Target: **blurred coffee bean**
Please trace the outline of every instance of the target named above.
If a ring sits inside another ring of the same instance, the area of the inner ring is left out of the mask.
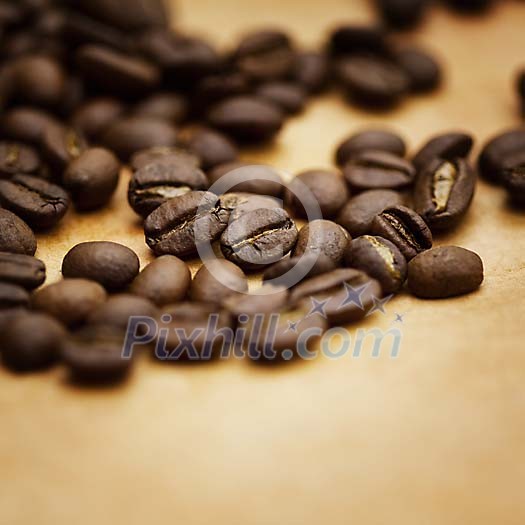
[[[287,307],[289,295],[288,289],[284,286],[278,286],[271,284],[262,284],[264,285],[252,292],[248,293],[231,295],[222,301],[223,308],[230,313],[234,322],[247,316],[251,318],[254,316],[264,314],[271,314]]]
[[[73,129],[59,125],[53,125],[45,127],[42,139],[42,151],[45,158],[57,173],[55,177],[60,178],[63,172],[72,160],[80,156],[81,153],[86,150],[88,146],[86,140],[80,133]]]
[[[342,260],[345,252],[351,240],[350,236],[344,228],[334,222],[326,220],[314,220],[301,228],[297,239],[297,243],[293,251],[293,257],[299,257],[305,254],[313,253],[318,254],[323,254],[333,260],[337,266]]]
[[[391,27],[399,29],[406,29],[414,27],[421,22],[424,13],[429,4],[429,0],[375,0],[378,9],[384,21]]]
[[[368,53],[382,55],[388,55],[390,52],[385,33],[380,27],[359,25],[346,25],[335,29],[330,36],[329,49],[332,55],[336,56]]]
[[[525,152],[521,150],[521,152],[508,156],[501,166],[501,175],[498,177],[504,187],[507,191],[511,202],[518,206],[525,206]]]
[[[436,89],[440,85],[442,78],[441,67],[434,57],[424,51],[417,48],[406,48],[396,52],[396,60],[409,77],[410,88],[413,93],[425,93]]]
[[[147,98],[142,100],[134,106],[133,110],[134,114],[143,117],[163,119],[176,124],[183,122],[187,117],[189,110],[187,100],[179,94],[167,92],[160,92],[154,94]]]
[[[41,160],[37,151],[31,147],[21,143],[9,142],[0,142],[0,178],[9,178],[16,174],[33,174],[37,175],[42,168]]]
[[[198,84],[195,90],[193,103],[195,111],[201,114],[212,105],[224,99],[239,95],[247,94],[251,89],[251,82],[245,74],[234,70],[207,76],[202,79]]]
[[[34,233],[25,222],[13,213],[0,207],[0,251],[18,254],[30,255],[34,255],[36,251],[37,243]]]
[[[159,146],[140,150],[133,154],[130,160],[130,166],[133,171],[139,170],[151,163],[160,162],[168,164],[185,164],[199,169],[201,163],[199,158],[185,148],[177,146],[173,147],[165,146]]]
[[[9,283],[0,282],[0,311],[7,309],[11,309],[26,308],[29,304],[30,300],[30,296],[27,290],[26,290],[21,286]]]
[[[58,121],[50,114],[37,108],[20,106],[9,110],[3,115],[1,127],[4,135],[8,139],[36,145],[41,145],[45,131],[49,127],[57,127]]]
[[[28,290],[32,290],[42,285],[46,277],[46,270],[45,265],[41,260],[29,255],[16,254],[5,252],[0,252],[0,281],[21,286]]]
[[[300,113],[305,107],[307,100],[307,95],[303,88],[297,84],[289,82],[274,81],[262,84],[255,92],[257,96],[274,104],[286,113],[293,114]]]
[[[472,13],[481,12],[485,10],[492,5],[496,3],[492,0],[443,0],[445,4],[454,9],[461,12]]]
[[[331,74],[331,69],[327,57],[323,54],[315,52],[301,52],[296,55],[292,77],[292,79],[306,91],[306,93],[313,94],[321,93],[327,86],[330,80]]]
[[[202,128],[192,132],[188,140],[183,141],[186,147],[200,159],[202,168],[207,171],[219,165],[235,161],[239,153],[235,144],[226,136],[216,131],[210,129]]]
[[[78,130],[86,137],[91,140],[97,139],[113,122],[121,117],[125,111],[125,107],[119,100],[111,98],[97,98],[87,101],[76,109],[71,118],[71,123],[74,129]]]

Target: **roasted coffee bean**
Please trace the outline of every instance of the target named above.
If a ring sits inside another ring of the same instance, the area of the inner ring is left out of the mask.
[[[225,257],[244,269],[253,270],[261,268],[277,261],[291,251],[296,242],[298,234],[297,229],[292,220],[284,210],[279,208],[261,209],[250,212],[231,222],[221,237],[221,250]]]
[[[6,252],[0,252],[0,281],[9,283],[21,286],[28,290],[32,290],[42,285],[46,277],[46,273],[45,264],[40,260],[28,255],[15,254]]]
[[[305,90],[308,94],[317,94],[323,91],[327,86],[330,79],[331,69],[327,57],[323,54],[315,52],[302,52],[297,54],[292,74],[293,80]]]
[[[109,202],[115,191],[119,181],[120,163],[113,153],[103,148],[92,148],[85,151],[70,163],[63,177],[63,183],[65,187],[71,194],[74,203],[78,211],[89,211],[101,208]]]
[[[33,148],[20,143],[10,142],[0,142],[0,178],[9,178],[16,174],[38,175],[42,167],[41,160],[37,152]]]
[[[11,140],[18,141],[35,145],[41,145],[45,130],[49,127],[58,125],[58,121],[50,114],[40,109],[29,107],[18,107],[7,111],[2,118],[1,125],[2,131],[5,136]]]
[[[15,371],[26,372],[47,368],[56,362],[60,356],[60,345],[66,334],[64,327],[56,320],[48,315],[37,313],[19,314],[8,324],[0,337],[2,361],[5,366]]]
[[[195,276],[191,285],[190,295],[191,299],[198,302],[215,303],[219,304],[226,298],[233,294],[244,293],[248,292],[248,282],[245,274],[238,266],[224,259],[213,259],[204,263]]]
[[[376,215],[382,212],[386,208],[403,204],[403,198],[400,193],[390,190],[370,190],[359,194],[351,199],[342,209],[337,217],[336,222],[342,226],[349,232],[351,236],[356,237],[371,233],[371,225]]]
[[[344,178],[338,173],[325,170],[310,170],[297,175],[288,186],[285,192],[285,200],[288,206],[290,206],[294,213],[303,218],[307,218],[307,212],[314,209],[317,204],[320,209],[322,216],[326,218],[334,218],[348,200],[349,194]]]
[[[255,292],[231,295],[222,301],[222,305],[231,315],[234,320],[247,316],[252,317],[258,314],[271,314],[284,308],[288,302],[289,294],[288,289],[284,286],[277,286],[270,284],[266,284],[254,291]]]
[[[114,242],[98,241],[94,242],[85,242],[77,245],[68,252],[64,258],[62,265],[62,272],[65,278],[85,278],[99,283],[110,291],[119,291],[128,286],[138,274],[140,265],[138,257],[130,248]]]
[[[91,140],[96,140],[113,122],[121,117],[125,111],[124,105],[118,100],[111,98],[96,98],[84,103],[76,109],[72,116],[71,122],[73,127],[78,130],[86,137]]]
[[[381,151],[369,150],[359,154],[347,162],[343,170],[344,175],[351,189],[355,191],[362,191],[372,189],[393,189],[398,190],[406,188],[412,184],[416,173],[413,165],[409,162],[393,154]]]
[[[315,220],[305,225],[300,231],[293,253],[293,257],[298,257],[309,253],[324,254],[334,261],[338,265],[342,260],[351,238],[346,230],[339,225],[331,221],[325,220]]]
[[[199,157],[203,170],[209,170],[219,165],[235,161],[238,156],[238,150],[234,143],[228,138],[222,134],[216,131],[204,128],[192,133],[189,139],[184,143],[189,151]]]
[[[63,341],[61,349],[62,359],[70,371],[73,380],[83,383],[104,383],[122,380],[127,376],[134,360],[123,356],[124,337],[122,331],[112,326],[104,325],[89,325],[70,335]]]
[[[65,279],[45,287],[34,293],[32,297],[32,305],[34,309],[48,313],[69,327],[77,326],[83,323],[94,310],[106,301],[107,294],[103,288],[98,283],[82,279]]]
[[[296,114],[301,112],[305,107],[307,100],[307,95],[303,88],[296,84],[290,82],[276,81],[263,83],[256,91],[257,96],[274,104],[286,113],[291,114]]]
[[[412,162],[418,173],[426,167],[434,159],[439,158],[451,161],[460,158],[467,158],[473,146],[473,140],[471,136],[467,134],[458,132],[452,132],[435,136],[426,143],[424,145],[413,158]]]
[[[29,305],[30,297],[28,292],[22,287],[14,284],[6,283],[0,281],[0,311],[7,309],[25,308]]]
[[[407,274],[407,263],[404,257],[397,247],[393,243],[386,239],[380,237],[367,235],[358,238],[352,241],[345,255],[345,262],[348,267],[354,268],[365,272],[371,277],[377,280],[381,285],[384,294],[394,293],[400,290],[406,280]]]
[[[407,74],[409,78],[411,91],[415,93],[425,93],[433,90],[437,88],[441,82],[441,68],[438,62],[429,54],[417,48],[406,48],[396,52],[396,60]]]
[[[45,180],[27,175],[15,175],[11,180],[0,180],[0,204],[14,213],[27,222],[32,228],[40,230],[51,228],[64,216],[69,206],[69,198],[63,189]]]
[[[301,256],[289,257],[283,259],[272,265],[266,269],[263,276],[263,280],[277,286],[283,286],[290,288],[302,281],[331,271],[337,269],[337,264],[334,260],[323,253],[318,253],[310,251]]]
[[[507,191],[511,201],[516,205],[521,206],[525,205],[525,152],[521,152],[510,156],[502,163],[500,179],[504,187]]]
[[[265,208],[269,209],[276,208],[283,208],[283,203],[276,198],[268,196],[248,193],[228,193],[221,196],[221,201],[223,206],[230,211],[230,221],[233,221],[248,213],[258,209]]]
[[[148,216],[144,224],[146,242],[156,255],[169,254],[184,257],[195,255],[201,245],[212,242],[218,238],[227,226],[229,217],[229,211],[223,207],[219,198],[210,192],[193,191],[169,200],[163,204]]]
[[[191,282],[191,273],[187,265],[181,260],[176,257],[170,255],[166,255],[158,258],[146,266],[142,271],[135,279],[128,290],[134,294],[148,299],[158,306],[177,303],[185,298],[190,288]]]
[[[478,164],[478,168],[481,175],[489,181],[499,182],[499,177],[501,173],[501,168],[506,158],[522,151],[525,147],[525,129],[518,128],[506,131],[490,139],[484,146],[479,157]]]
[[[396,63],[381,57],[369,55],[358,55],[339,59],[337,66],[337,71],[339,79],[351,100],[361,106],[376,108],[389,108],[397,104],[409,90],[410,84],[409,78],[403,69]]]
[[[473,199],[476,182],[476,176],[468,162],[462,159],[450,160],[434,159],[421,173],[418,177],[414,193],[414,208],[421,215],[432,231],[438,231],[452,228],[459,223],[467,211]]]
[[[391,27],[401,29],[411,28],[415,26],[421,21],[426,8],[429,4],[429,0],[375,0],[378,9],[384,21]]]
[[[156,66],[140,58],[133,57],[100,45],[86,45],[78,51],[76,59],[79,70],[88,82],[105,91],[123,98],[138,97],[153,90],[161,83],[161,72]]]
[[[411,292],[418,297],[432,299],[451,297],[470,293],[476,290],[481,286],[484,276],[483,263],[479,256],[473,252],[460,247],[450,246],[441,246],[422,253],[413,259],[408,265],[408,286]]]
[[[328,319],[332,325],[342,325],[362,319],[370,310],[374,304],[374,300],[382,296],[381,285],[375,279],[371,279],[368,275],[359,270],[347,268],[348,269],[339,269],[318,276],[303,282],[293,289],[290,296],[291,304],[298,303],[303,300],[309,309],[318,307],[317,312]]]
[[[67,79],[65,94],[57,108],[57,113],[64,118],[69,119],[70,115],[86,100],[87,92],[84,81],[78,76],[72,76]]]
[[[340,27],[333,31],[330,38],[329,47],[331,54],[336,56],[366,53],[385,55],[389,55],[389,47],[386,38],[386,34],[381,28],[372,26],[350,25]]]
[[[166,120],[173,123],[181,123],[186,119],[189,110],[187,100],[181,95],[169,92],[160,92],[154,94],[138,103],[133,110],[134,114],[142,117],[157,118]]]
[[[251,80],[244,74],[238,71],[228,71],[207,76],[200,81],[195,90],[194,98],[193,102],[195,107],[194,109],[200,113],[221,100],[235,96],[247,94],[251,91]]]
[[[210,110],[208,117],[210,124],[238,140],[244,142],[261,142],[269,140],[280,130],[284,122],[284,116],[282,112],[277,106],[258,97],[250,96],[238,96],[221,101]]]
[[[387,208],[375,217],[372,224],[371,231],[374,235],[387,239],[396,245],[407,260],[408,261],[420,253],[432,247],[433,240],[431,231],[421,216],[411,209],[401,205]]]
[[[151,163],[161,161],[166,163],[183,164],[191,165],[197,168],[200,167],[200,159],[195,155],[184,148],[178,147],[158,146],[160,147],[153,147],[138,151],[130,158],[130,166],[133,171],[137,171]]]
[[[44,155],[47,160],[56,171],[61,174],[66,168],[69,163],[80,155],[88,147],[85,138],[76,130],[58,125],[47,126],[44,131],[42,139],[42,150]]]
[[[171,147],[176,144],[177,132],[175,128],[169,123],[163,120],[155,119],[144,117],[130,117],[116,121],[108,127],[101,137],[101,142],[107,147],[116,153],[122,160],[127,161],[134,154],[139,151],[154,147]]]
[[[340,166],[344,165],[357,155],[368,150],[373,150],[382,151],[396,155],[399,157],[404,157],[406,152],[406,145],[403,139],[397,134],[387,130],[371,129],[356,133],[345,140],[338,146],[335,156],[336,163]]]
[[[36,251],[37,243],[34,233],[24,221],[10,211],[0,208],[0,251],[18,254],[30,255],[34,255]]]
[[[133,174],[130,180],[128,192],[128,201],[135,212],[145,218],[162,204],[170,199],[195,190],[202,190],[207,188],[208,182],[204,173],[197,167],[190,163],[173,156],[165,156],[142,167]]]
[[[208,175],[212,191],[219,194],[230,192],[241,193],[248,193],[278,197],[282,195],[284,187],[284,183],[282,178],[278,171],[268,166],[245,162],[237,161],[217,166],[211,170]]]

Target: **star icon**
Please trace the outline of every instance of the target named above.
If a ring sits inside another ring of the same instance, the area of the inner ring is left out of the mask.
[[[402,324],[404,321],[404,315],[396,313],[396,315],[395,313],[396,318],[394,322],[397,322]]]
[[[352,304],[358,307],[362,310],[364,310],[364,308],[362,300],[362,296],[370,284],[368,283],[358,287],[354,287],[348,283],[344,283],[345,288],[347,296],[343,301],[339,307],[342,308],[351,304]]]
[[[326,306],[332,298],[329,298],[324,301],[319,301],[317,300],[313,297],[311,297],[312,304],[312,308],[308,314],[307,317],[309,317],[315,314],[320,314],[323,318],[327,319],[327,315],[325,311]]]
[[[386,313],[385,308],[386,304],[395,296],[391,294],[381,299],[380,299],[376,297],[372,297],[373,302],[373,306],[367,314],[368,317],[377,311],[379,311],[385,315]]]
[[[297,327],[299,323],[298,321],[294,322],[290,321],[288,321],[288,327],[286,331],[284,332],[286,333],[290,331],[296,333],[297,333],[298,330]]]

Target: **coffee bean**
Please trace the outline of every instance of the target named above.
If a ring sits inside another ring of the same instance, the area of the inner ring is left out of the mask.
[[[34,255],[36,251],[37,243],[34,233],[24,221],[10,211],[0,208],[0,251],[18,254],[30,255]]]
[[[163,119],[173,123],[181,123],[186,119],[189,110],[187,100],[181,95],[169,92],[158,92],[143,100],[136,105],[133,110],[134,114],[143,117]]]
[[[283,203],[276,198],[268,196],[246,193],[228,193],[221,196],[221,202],[223,206],[230,211],[230,221],[233,221],[239,218],[245,214],[261,208],[273,209],[274,208],[283,208]]]
[[[394,293],[400,290],[406,280],[407,274],[407,263],[405,258],[395,244],[381,237],[365,235],[352,241],[345,255],[345,262],[348,267],[354,268],[365,272],[371,277],[377,280],[381,285],[384,294]]]
[[[506,158],[525,149],[525,129],[518,128],[503,132],[492,138],[485,144],[479,156],[478,165],[479,173],[485,178],[490,181],[499,182],[499,177],[501,173],[501,167]]]
[[[474,13],[481,12],[485,10],[494,3],[492,0],[445,0],[445,3],[450,7],[460,12],[467,13]]]
[[[458,132],[452,132],[435,136],[426,143],[423,146],[414,157],[412,161],[418,173],[425,168],[432,161],[437,158],[453,161],[457,158],[467,158],[473,146],[473,140],[471,136],[467,134]]]
[[[305,281],[294,288],[290,294],[290,303],[298,303],[303,300],[306,307],[311,309],[319,303],[323,303],[320,314],[325,316],[332,325],[342,325],[362,319],[372,307],[374,298],[380,298],[382,294],[381,285],[362,271],[346,268],[348,269],[339,269],[326,273]]]
[[[413,183],[415,175],[415,169],[411,163],[393,154],[381,151],[369,150],[361,153],[346,163],[343,173],[351,189],[355,191],[362,191],[372,189],[393,189],[398,190],[403,189],[409,186]]]
[[[222,134],[213,130],[203,128],[199,130],[191,135],[189,139],[185,144],[189,151],[199,157],[203,170],[209,170],[219,165],[235,161],[238,156],[238,150],[231,140]]]
[[[226,71],[204,77],[196,87],[194,97],[194,105],[199,114],[221,100],[235,96],[248,94],[251,90],[251,80],[244,74],[238,71]]]
[[[208,173],[208,177],[211,185],[211,190],[220,194],[228,192],[243,193],[249,193],[276,197],[280,197],[284,188],[284,183],[282,178],[278,171],[268,166],[255,164],[246,162],[237,161],[217,166]]]
[[[345,252],[351,239],[347,231],[339,225],[331,221],[325,220],[315,220],[305,225],[300,231],[293,253],[293,257],[298,257],[308,253],[324,254],[334,261],[338,265],[342,260]]]
[[[29,304],[30,299],[29,294],[23,287],[14,284],[6,283],[0,281],[0,311],[7,309],[26,308]]]
[[[315,52],[299,52],[296,56],[292,77],[294,81],[298,84],[309,94],[317,94],[323,91],[327,86],[330,80],[331,70],[327,57],[323,54]]]
[[[73,127],[81,132],[83,135],[91,140],[97,139],[114,121],[118,119],[124,114],[125,108],[121,102],[112,98],[97,98],[86,102],[78,107],[73,114],[71,120]]]
[[[142,271],[135,279],[131,285],[129,291],[134,294],[148,299],[159,306],[176,303],[184,299],[188,293],[191,283],[191,274],[187,265],[181,260],[176,257],[170,255],[166,255],[158,258],[145,267]]]
[[[284,122],[284,115],[278,107],[258,97],[248,96],[236,96],[220,102],[209,111],[208,118],[211,125],[243,142],[261,142],[269,140],[280,130]]]
[[[57,361],[60,355],[59,349],[66,332],[62,325],[53,318],[47,315],[38,313],[19,314],[7,325],[0,338],[2,349],[1,353],[3,364],[10,369],[19,372],[29,372],[49,367]]]
[[[287,114],[296,114],[301,112],[305,107],[307,100],[306,92],[297,84],[289,82],[277,81],[263,83],[256,91],[256,95],[269,102],[274,104]]]
[[[417,48],[406,48],[396,52],[396,60],[407,74],[409,78],[411,91],[415,93],[425,93],[436,89],[441,82],[441,68],[438,62],[429,54]]]
[[[63,189],[45,180],[27,175],[15,175],[11,180],[0,180],[0,204],[16,214],[28,223],[32,228],[40,230],[51,228],[56,225],[65,214],[69,206],[69,198]]]
[[[500,179],[502,184],[509,194],[510,201],[516,205],[521,206],[525,205],[525,155],[522,150],[521,152],[511,155],[502,163]]]
[[[248,282],[245,274],[238,266],[226,260],[220,259],[214,259],[206,262],[199,270],[195,276],[191,285],[190,295],[192,300],[199,302],[214,303],[220,304],[226,298],[233,294],[244,293],[248,292]]]
[[[0,142],[0,178],[9,178],[16,174],[38,174],[42,167],[41,160],[37,152],[33,148],[20,143],[10,142]]]
[[[169,123],[163,120],[141,117],[130,117],[115,121],[102,135],[101,141],[105,146],[116,153],[122,160],[127,161],[134,154],[139,151],[154,147],[164,146],[169,147],[176,145],[177,132],[175,128]]]
[[[448,229],[457,225],[461,220],[469,208],[473,198],[476,182],[476,174],[464,159],[457,159],[452,161],[436,159],[425,168],[418,177],[414,193],[414,200],[415,210],[420,214],[431,229],[437,231]]]
[[[284,286],[287,288],[291,288],[303,280],[311,278],[331,271],[337,269],[337,264],[334,260],[323,253],[316,253],[310,251],[301,256],[285,258],[277,262],[266,269],[263,276],[263,280],[277,286]]]
[[[145,221],[144,226],[146,242],[156,255],[172,254],[181,257],[188,257],[196,254],[199,246],[205,243],[212,242],[218,238],[227,226],[229,215],[229,211],[224,208],[220,200],[214,195],[208,192],[194,191],[169,200],[149,215]]]
[[[61,174],[66,168],[71,161],[80,156],[81,153],[87,149],[87,143],[82,135],[73,129],[57,125],[45,127],[42,139],[42,151],[47,160],[56,171]]]
[[[34,309],[49,314],[69,327],[74,327],[82,324],[95,309],[105,302],[107,296],[105,291],[98,283],[82,279],[65,279],[45,287],[34,293],[32,297],[32,305]]]
[[[72,334],[63,341],[61,351],[63,359],[71,374],[73,380],[83,383],[102,383],[119,381],[125,378],[130,371],[133,361],[122,356],[124,339],[121,331],[113,326],[101,325],[89,325]]]
[[[395,62],[377,56],[367,55],[357,55],[338,60],[337,71],[339,79],[351,99],[359,105],[376,108],[389,108],[397,104],[407,92],[411,83],[404,70]]]
[[[113,195],[119,182],[120,162],[110,151],[102,148],[92,148],[85,151],[70,163],[63,177],[64,186],[70,193],[78,211],[89,211],[101,208],[109,202]]]
[[[336,222],[342,226],[349,232],[351,236],[356,237],[371,233],[371,225],[376,215],[382,212],[386,208],[403,204],[403,199],[400,193],[390,190],[370,190],[359,194],[351,199],[342,209],[337,217]]]
[[[45,281],[46,273],[45,265],[42,261],[31,256],[4,252],[0,252],[0,281],[18,285],[23,287],[28,290],[32,290],[40,286]]]
[[[433,240],[431,231],[421,216],[411,209],[401,205],[387,208],[375,217],[372,224],[371,231],[374,235],[387,239],[397,246],[408,262],[419,253],[432,247]]]
[[[382,151],[396,155],[399,157],[404,157],[406,152],[406,145],[403,139],[395,133],[387,130],[371,129],[354,134],[340,144],[337,149],[335,156],[337,165],[343,166],[353,158],[363,152],[370,150]]]
[[[192,163],[186,162],[184,158],[172,156],[165,156],[156,161],[150,163],[141,168],[133,174],[130,180],[128,192],[128,201],[135,212],[142,216],[146,217],[161,205],[170,199],[196,190],[202,190],[207,188],[208,182],[204,173]]]
[[[517,90],[520,102],[520,107],[522,116],[525,116],[525,71],[520,71],[517,77],[516,84],[516,90]]]
[[[389,47],[385,37],[386,33],[381,28],[372,26],[350,25],[346,25],[340,27],[333,31],[330,38],[329,47],[331,54],[335,56],[367,53],[385,55],[389,55]]]
[[[221,251],[227,259],[239,265],[242,269],[256,270],[279,260],[292,250],[296,242],[298,234],[296,226],[286,212],[279,208],[260,209],[247,213],[231,223],[221,236]]]
[[[441,246],[422,253],[416,257],[409,263],[408,278],[408,286],[411,292],[418,297],[432,299],[451,297],[470,293],[478,289],[483,281],[483,263],[479,256],[473,252],[459,247],[451,246]]]
[[[394,28],[403,29],[411,28],[415,26],[420,22],[429,3],[429,0],[375,0],[378,9],[384,21],[390,26]]]
[[[194,166],[196,168],[200,167],[200,159],[195,155],[184,148],[178,147],[158,146],[160,147],[153,147],[138,151],[130,158],[130,166],[133,171],[137,171],[152,163],[159,161],[169,164],[185,164]]]
[[[138,274],[140,265],[137,255],[130,249],[118,243],[101,241],[95,242],[85,242],[77,245],[68,252],[64,258],[62,265],[62,272],[64,277],[89,279],[99,283],[110,291],[119,291],[128,286]]]
[[[236,320],[243,316],[253,317],[258,314],[270,314],[282,309],[287,305],[289,293],[285,286],[278,286],[266,284],[251,293],[237,294],[231,295],[222,301],[222,305],[231,315],[234,320]]]
[[[339,211],[348,200],[349,194],[344,178],[339,174],[331,171],[323,170],[310,170],[297,175],[288,186],[285,192],[285,201],[299,217],[306,218],[309,211],[314,210],[316,205],[319,206],[322,216],[326,218],[332,218],[336,216]]]
[[[86,45],[77,52],[76,60],[79,70],[88,82],[105,91],[123,98],[138,97],[153,90],[160,84],[161,78],[160,70],[154,65],[140,58],[130,56],[101,45]]]
[[[58,121],[50,114],[42,110],[30,107],[19,107],[8,110],[2,118],[1,125],[2,131],[5,136],[11,140],[38,145],[42,142],[45,130],[49,127],[58,125]]]

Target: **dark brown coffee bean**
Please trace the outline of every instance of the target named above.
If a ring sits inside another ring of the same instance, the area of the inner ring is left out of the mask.
[[[185,148],[179,147],[160,146],[156,147],[153,147],[138,151],[130,158],[130,166],[133,171],[137,171],[152,163],[159,161],[169,164],[185,164],[194,166],[195,168],[199,168],[201,163],[199,158]]]
[[[368,313],[374,304],[374,300],[382,296],[381,285],[362,271],[346,268],[348,269],[339,269],[318,276],[303,282],[293,289],[290,296],[291,304],[302,302],[311,310],[318,303],[322,303],[322,312],[331,325],[342,325],[360,320]]]
[[[42,150],[44,155],[47,160],[56,171],[61,174],[66,168],[69,163],[76,158],[88,148],[87,143],[83,136],[72,128],[64,127],[60,125],[46,127],[43,134],[42,141]]]
[[[36,251],[37,243],[34,233],[24,221],[10,211],[0,208],[0,251],[18,254],[30,255],[34,255]]]
[[[21,286],[28,290],[32,290],[42,285],[46,277],[46,271],[45,264],[40,260],[32,256],[4,252],[0,252],[0,281],[9,283]]]
[[[323,254],[327,256],[337,264],[341,262],[351,239],[347,231],[339,225],[331,221],[325,220],[315,220],[305,225],[300,231],[293,253],[294,258],[310,253]]]
[[[238,156],[238,150],[234,143],[228,138],[222,134],[213,130],[203,128],[192,133],[189,140],[185,141],[186,148],[200,158],[202,169],[209,170],[219,165],[235,161]]]
[[[280,130],[284,122],[284,115],[278,107],[258,97],[248,96],[240,96],[227,99],[219,103],[210,110],[208,118],[211,125],[232,136],[236,139],[243,142],[260,142],[269,140]]]
[[[367,235],[358,238],[352,241],[345,257],[346,266],[364,271],[371,277],[377,280],[381,285],[382,289],[385,294],[394,293],[400,290],[406,280],[407,274],[407,263],[404,257],[397,247],[390,241],[381,237]]]
[[[111,199],[118,185],[121,165],[117,158],[108,150],[101,148],[91,148],[84,152],[70,163],[63,177],[64,186],[70,193],[78,211],[91,211],[105,206]]]
[[[229,312],[234,320],[242,316],[252,317],[258,314],[270,314],[279,311],[287,306],[289,295],[288,289],[284,286],[278,286],[267,284],[250,293],[236,294],[228,296],[222,303],[222,306]]]
[[[42,167],[41,160],[36,150],[30,147],[20,143],[10,142],[0,142],[0,178],[9,178],[16,174],[38,175]]]
[[[223,206],[230,211],[230,221],[233,221],[248,213],[258,209],[265,208],[269,209],[276,208],[283,208],[283,203],[276,198],[268,196],[248,193],[228,193],[221,196],[221,201]]]
[[[405,29],[414,27],[420,22],[423,16],[425,9],[429,4],[428,0],[375,0],[378,9],[384,21],[391,27],[399,29]]]
[[[412,161],[418,173],[426,167],[434,159],[439,158],[452,161],[458,158],[467,158],[473,146],[473,140],[471,136],[464,133],[453,132],[439,135],[438,135],[429,140],[418,152],[414,157]]]
[[[62,274],[68,278],[83,278],[96,281],[110,291],[119,291],[128,286],[138,274],[140,265],[138,257],[130,248],[114,242],[99,241],[95,242],[85,242],[77,245],[68,252],[64,258],[62,265]]]
[[[359,154],[346,163],[343,172],[350,187],[355,191],[362,191],[372,189],[393,189],[397,190],[406,188],[412,184],[416,173],[414,167],[410,162],[390,153],[380,151],[370,150]]]
[[[200,113],[221,100],[235,96],[247,94],[251,91],[251,82],[246,75],[238,71],[227,71],[225,72],[207,76],[200,81],[195,90],[194,101],[195,110]]]
[[[376,216],[372,224],[371,232],[375,235],[386,239],[395,244],[408,261],[420,253],[432,247],[433,240],[431,231],[421,216],[411,209],[401,205],[397,206],[389,207]]]
[[[337,164],[342,166],[359,154],[368,150],[373,150],[382,151],[396,155],[399,157],[404,157],[406,152],[406,145],[403,139],[395,133],[387,130],[371,129],[354,134],[340,144],[337,149],[335,156]]]
[[[328,59],[325,55],[315,52],[302,52],[297,54],[292,74],[293,80],[303,88],[308,94],[317,94],[323,91],[327,86],[330,80],[331,70]]]
[[[163,204],[148,216],[144,224],[146,242],[156,255],[162,255],[169,254],[181,257],[188,257],[196,254],[199,246],[212,242],[220,236],[228,224],[229,211],[223,207],[221,201],[214,194],[207,192],[193,191],[170,200]]]
[[[334,30],[331,35],[329,44],[329,48],[332,55],[346,55],[366,53],[385,55],[389,53],[389,47],[385,37],[386,33],[379,27],[359,25],[345,25]]]
[[[348,57],[338,60],[337,71],[339,79],[351,99],[356,103],[365,107],[382,108],[389,108],[398,103],[408,91],[410,81],[404,70],[394,62],[377,56],[357,56]]]
[[[128,201],[135,212],[145,218],[162,204],[170,199],[192,191],[206,189],[208,185],[207,178],[203,172],[192,164],[171,156],[166,156],[148,164],[136,171],[131,177],[128,192]]]
[[[257,96],[274,104],[286,113],[291,114],[296,114],[301,112],[305,107],[307,100],[307,94],[300,85],[289,82],[279,81],[263,83],[256,91]]]
[[[17,107],[6,112],[2,119],[2,132],[9,139],[39,146],[42,142],[45,130],[49,127],[58,125],[58,121],[50,114],[42,110],[30,107]]]
[[[24,308],[29,305],[30,297],[28,292],[22,287],[14,284],[6,283],[0,281],[0,311],[11,309]]]
[[[261,268],[277,261],[291,251],[296,242],[298,234],[296,226],[286,212],[278,207],[271,209],[260,209],[247,213],[231,223],[221,236],[221,250],[225,257],[244,269],[253,270]]]
[[[342,226],[349,232],[351,236],[356,237],[371,233],[371,225],[376,215],[382,212],[386,208],[403,204],[403,199],[400,193],[390,190],[369,190],[354,197],[344,206],[337,217],[336,222]]]
[[[180,302],[186,297],[191,285],[191,273],[188,266],[181,260],[176,257],[170,255],[166,255],[158,258],[146,266],[142,271],[135,279],[131,285],[129,291],[134,294],[148,299],[158,306]]]
[[[22,218],[34,229],[43,230],[55,226],[65,214],[69,206],[69,198],[63,189],[45,180],[27,175],[17,175],[9,180],[0,180],[0,204]]]
[[[406,48],[396,52],[396,59],[408,76],[410,81],[410,88],[413,93],[425,93],[436,89],[440,84],[442,79],[441,68],[438,62],[429,54],[417,48]]]
[[[248,292],[248,282],[245,274],[238,266],[229,261],[222,259],[214,259],[205,262],[194,277],[191,287],[190,295],[191,299],[198,302],[215,303],[219,304],[226,298],[233,294],[244,293]]]
[[[163,120],[141,117],[131,117],[115,121],[102,135],[101,141],[104,145],[116,153],[122,160],[127,161],[134,154],[139,151],[154,147],[161,147],[159,146],[171,147],[176,144],[177,134],[176,129],[169,123]]]
[[[153,90],[160,84],[161,78],[160,70],[154,65],[140,58],[133,57],[119,52],[107,47],[96,45],[88,45],[81,48],[77,54],[77,64],[80,71],[86,80],[99,88],[123,98],[138,97]]]
[[[471,204],[474,194],[476,182],[476,174],[464,159],[448,160],[434,159],[421,173],[418,177],[414,193],[414,208],[421,215],[432,231],[439,231],[454,227],[461,221]]]
[[[311,206],[319,205],[322,216],[326,218],[332,218],[336,216],[339,211],[348,200],[349,194],[344,178],[338,173],[325,170],[310,170],[297,175],[288,186],[285,192],[285,200],[288,206],[290,206],[294,213],[303,218],[307,218],[307,209],[316,209]]]
[[[525,205],[525,154],[522,150],[521,152],[508,156],[501,166],[501,174],[499,178],[502,184],[507,191],[511,202],[517,206],[521,206]]]
[[[60,345],[66,334],[64,327],[57,321],[48,315],[36,313],[18,314],[7,326],[0,337],[2,361],[5,366],[15,371],[22,372],[28,372],[47,368],[56,362],[60,356]]]
[[[172,123],[181,123],[186,119],[189,110],[187,100],[179,94],[167,92],[160,92],[154,94],[138,103],[133,110],[134,114],[143,117],[163,119]]]
[[[32,297],[32,305],[34,309],[47,313],[63,323],[69,327],[74,327],[83,323],[94,310],[106,301],[107,295],[104,289],[98,283],[82,279],[65,279],[45,287],[34,293]]]
[[[436,299],[456,296],[470,293],[478,289],[482,284],[484,276],[483,263],[479,256],[473,252],[459,247],[451,246],[442,246],[422,253],[416,257],[409,263],[408,280],[408,287],[413,294],[421,298]]]
[[[492,138],[484,145],[479,157],[478,164],[479,173],[486,179],[495,182],[499,182],[499,177],[501,173],[501,167],[506,158],[525,149],[525,129],[518,128],[503,132]]]
[[[112,123],[123,115],[125,108],[121,102],[112,98],[95,98],[83,104],[76,109],[72,116],[71,122],[74,128],[78,130],[85,136],[91,140],[97,139]]]

